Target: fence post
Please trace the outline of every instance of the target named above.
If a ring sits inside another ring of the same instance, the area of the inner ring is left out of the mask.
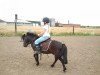
[[[73,27],[73,35],[74,33],[74,25]]]
[[[17,14],[15,14],[15,34],[17,34]]]

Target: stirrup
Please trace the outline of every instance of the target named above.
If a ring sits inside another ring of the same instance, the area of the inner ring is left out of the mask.
[[[41,53],[41,49],[39,45],[35,45],[35,52],[36,54],[40,54]]]

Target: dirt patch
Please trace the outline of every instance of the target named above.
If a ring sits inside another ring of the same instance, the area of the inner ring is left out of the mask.
[[[52,39],[58,40],[64,43],[65,43],[68,48],[68,58],[69,64],[66,65],[67,69],[67,70],[64,74],[62,70],[62,66],[59,60],[58,62],[57,62],[54,68],[52,68],[49,66],[53,63],[54,59],[54,56],[52,54],[48,55],[42,55],[42,60],[40,60],[40,66],[37,67],[35,64],[35,61],[33,57],[33,51],[30,46],[26,48],[24,47],[23,46],[21,41],[20,43],[20,37],[0,37],[0,75],[100,75],[100,36],[70,36],[65,37],[52,37]]]

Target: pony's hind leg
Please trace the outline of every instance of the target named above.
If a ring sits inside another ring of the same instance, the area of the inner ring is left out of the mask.
[[[64,65],[64,61],[60,56],[59,60],[61,61],[63,68],[64,73],[66,70],[65,63]]]
[[[57,62],[58,58],[59,57],[55,56],[55,60],[51,66],[52,67],[54,67],[55,63]]]

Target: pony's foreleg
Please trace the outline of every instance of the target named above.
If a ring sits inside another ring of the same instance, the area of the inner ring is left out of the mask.
[[[57,62],[58,58],[59,57],[55,56],[55,60],[51,66],[52,67],[54,67],[55,63]]]
[[[36,61],[36,64],[38,67],[39,63],[39,59],[38,54],[34,54],[34,57]]]
[[[61,61],[63,68],[64,73],[66,69],[64,62],[64,61],[60,56],[59,60]]]

